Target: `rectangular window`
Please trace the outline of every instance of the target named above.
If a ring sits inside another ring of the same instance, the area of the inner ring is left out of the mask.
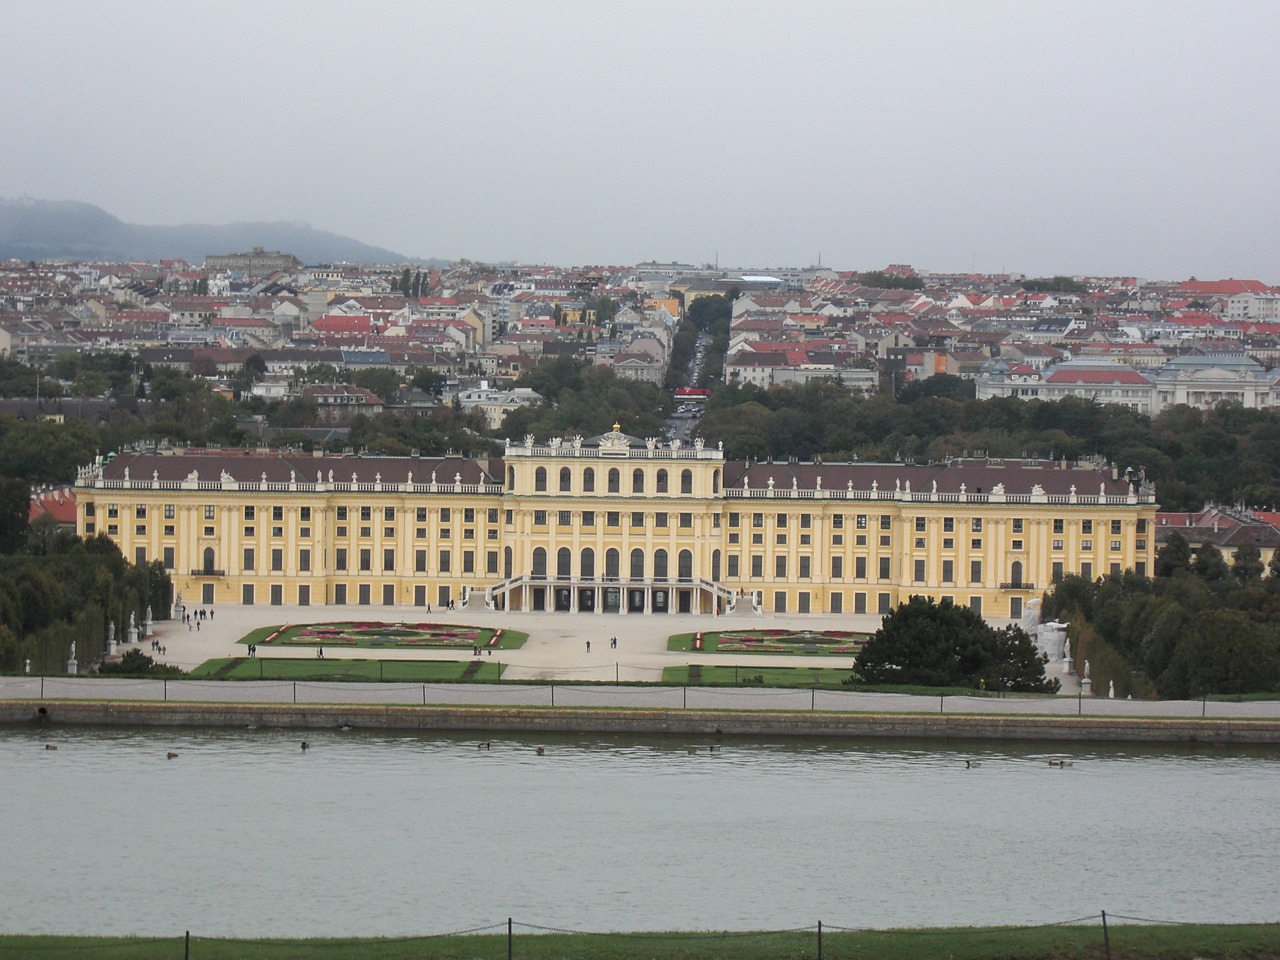
[[[348,520],[348,506],[338,506],[336,509],[336,520],[344,522]]]
[[[211,505],[204,505],[204,520],[209,521],[215,519],[215,507]],[[109,513],[112,508],[109,507]]]
[[[879,579],[884,580],[890,579],[891,575],[891,559],[887,557],[883,557],[879,559]]]
[[[348,534],[348,528],[345,526],[337,526],[335,529],[335,535],[338,537],[346,537]]]
[[[970,583],[978,583],[982,582],[982,561],[978,560],[973,560],[970,564]]]
[[[145,505],[139,504],[135,506],[135,519],[145,519],[147,514],[147,510]]]
[[[415,511],[415,518],[417,523],[425,523],[427,520],[427,509],[424,507],[418,507]]]
[[[921,533],[926,532],[926,518],[922,516],[917,516],[914,521],[914,526],[915,532]]]
[[[739,575],[739,557],[735,555],[730,555],[728,558],[728,578],[737,578]]]
[[[751,541],[753,545],[762,545],[764,541],[764,535],[761,533],[754,533],[750,536],[752,537]]]
[[[1145,518],[1137,519],[1137,533],[1144,534],[1147,532],[1147,521]]]
[[[253,521],[255,518],[255,507],[251,505],[246,505],[243,510],[244,518],[247,521]]]
[[[668,514],[665,512],[659,512],[655,514],[655,521],[654,526],[657,528],[668,528]]]
[[[275,522],[283,522],[283,506],[272,506],[272,520]]]
[[[449,573],[451,568],[451,556],[449,550],[441,550],[439,554],[439,560],[438,569],[440,573]]]
[[[867,611],[867,594],[857,591],[854,595],[854,614],[865,614]]]
[[[415,551],[415,572],[420,573],[425,573],[427,569],[427,551],[420,549]]]
[[[486,555],[486,573],[490,575],[497,575],[499,571],[499,553],[495,550],[489,550]]]
[[[855,557],[855,579],[867,579],[867,557]]]
[[[1081,551],[1091,551],[1093,548],[1093,541],[1090,539],[1083,539],[1081,542]],[[1056,541],[1054,542],[1058,543],[1061,541]]]
[[[464,508],[464,515],[463,522],[468,524],[475,523],[475,512],[474,508],[467,507],[469,508]]]
[[[566,510],[558,511],[558,526],[570,526],[572,522],[571,515],[571,511]]]
[[[754,513],[752,516],[752,524],[753,528],[763,528],[763,513]]]
[[[1011,540],[1011,549],[1015,551],[1022,551],[1024,548],[1024,541],[1019,539],[1017,540]]]
[[[359,534],[361,538],[370,538],[372,535],[371,531],[371,527],[367,526],[363,526],[359,528]]]
[[[135,526],[135,536],[146,536],[146,528],[145,524],[140,524]]]
[[[832,539],[832,546],[839,546],[843,545],[843,534],[833,534]]]
[[[176,515],[176,508],[174,504],[165,504],[163,510],[164,519],[169,520],[175,519]],[[1144,520],[1139,522],[1145,524]]]
[[[371,506],[362,506],[360,509],[360,521],[367,523],[372,521],[372,510]]]
[[[942,560],[942,583],[954,583],[954,561],[950,560]]]
[[[1024,521],[1021,519],[1014,519],[1012,522],[1012,533],[1016,534],[1020,534],[1024,533]]]
[[[1060,518],[1056,518],[1053,521],[1052,533],[1056,534],[1060,534],[1064,533],[1064,520]]]
[[[864,530],[868,528],[868,519],[867,515],[856,515],[855,529]]]
[[[1056,551],[1061,551],[1064,547],[1064,541],[1061,539],[1053,539],[1052,542],[1052,549]]]
[[[800,544],[806,546],[811,544],[811,534],[800,534]]]
[[[337,548],[335,551],[335,568],[339,571],[347,571],[347,548]]]
[[[803,579],[807,579],[811,577],[811,557],[805,556],[799,558],[799,577]]]
[[[785,579],[787,575],[787,557],[785,555],[775,557],[775,577],[778,579]]]
[[[1093,566],[1092,562],[1083,562],[1081,565],[1081,577],[1086,580],[1092,580]]]
[[[829,598],[830,606],[830,612],[833,614],[837,614],[842,613],[843,595],[840,593],[832,593]]]
[[[831,518],[832,529],[843,529],[843,524],[844,518],[842,514],[834,514]]]
[[[1122,534],[1122,520],[1112,520],[1110,526],[1110,531],[1113,536]]]
[[[255,536],[255,528],[252,526],[247,526],[243,528],[243,536],[246,538],[251,538]]]
[[[384,549],[383,554],[383,571],[392,571],[395,567],[395,553],[394,549]]]
[[[1110,549],[1113,551],[1118,551],[1122,549],[1122,541],[1118,540],[1110,540]]]
[[[606,512],[606,526],[611,527],[616,527],[620,526],[620,512]]]
[[[490,508],[487,512],[487,522],[491,524],[496,524],[498,521],[498,514],[499,512],[497,508]]]
[[[279,538],[283,537],[283,526],[275,526],[271,528],[271,534],[273,538]]]
[[[843,557],[836,556],[831,558],[831,575],[832,579],[842,579],[843,575]]]
[[[736,528],[739,526],[740,514],[736,512],[729,513],[728,526],[731,528]]]
[[[925,559],[915,559],[913,565],[913,581],[917,583],[921,583],[925,582],[926,563]]]
[[[787,526],[787,515],[783,513],[778,513],[776,516],[776,527],[780,529],[785,529]]]
[[[889,515],[880,515],[879,525],[881,530],[892,530],[892,517]]]
[[[359,554],[359,570],[363,572],[367,572],[371,571],[371,550],[367,548],[361,548]]]
[[[514,511],[511,509],[507,509],[505,512],[505,523],[509,525],[513,524],[514,516]]]
[[[891,536],[887,535],[882,535],[879,539],[879,545],[883,547],[887,547],[891,546]]]
[[[729,533],[728,536],[728,544],[735,545],[740,543],[740,534],[736,533]]]
[[[943,531],[947,533],[952,533],[955,529],[955,517],[945,517],[943,521]]]
[[[299,555],[299,563],[298,567],[300,572],[310,572],[311,568],[311,551],[308,547],[300,550]]]
[[[463,563],[463,574],[474,574],[475,570],[475,555],[473,550],[465,550],[462,555]]]
[[[775,612],[785,613],[787,609],[786,594],[784,591],[775,591],[774,598],[774,608]]]
[[[582,515],[582,525],[585,527],[595,527],[595,511],[583,511]]]
[[[809,529],[811,526],[811,515],[806,513],[800,515],[800,527],[803,529]]]
[[[451,520],[451,509],[447,507],[442,507],[439,512],[439,519],[441,523],[449,523]]]
[[[780,533],[776,535],[776,543],[779,545],[785,545],[787,542],[787,535]]]
[[[971,532],[978,533],[982,531],[983,522],[981,517],[974,517],[971,521]]]
[[[954,538],[943,538],[943,549],[949,550],[954,548]]]
[[[271,550],[271,570],[274,572],[279,572],[283,570],[283,549],[276,548]]]
[[[1052,583],[1058,583],[1063,579],[1064,573],[1064,564],[1060,561],[1056,561],[1052,563],[1051,574]]]
[[[971,539],[971,550],[981,550],[982,546],[982,541],[980,538]]]
[[[751,557],[751,577],[755,578],[759,578],[763,577],[763,556],[758,554]]]
[[[425,539],[427,536],[427,529],[424,527],[419,527],[415,529],[415,539]]]
[[[301,522],[310,522],[312,518],[312,509],[308,505],[300,508],[299,518]]]
[[[644,516],[643,512],[631,512],[630,521],[630,526],[634,528],[642,528],[644,525]]]
[[[174,547],[165,547],[163,550],[163,565],[166,570],[170,570],[174,569]]]
[[[254,548],[244,548],[243,555],[243,570],[250,571],[254,570],[255,562],[255,553]]]
[[[1081,520],[1081,533],[1084,535],[1092,535],[1093,531],[1093,521],[1089,519]]]
[[[533,524],[536,526],[543,526],[547,525],[547,510],[535,510],[533,514]]]
[[[387,539],[393,539],[395,536],[395,531],[394,527],[384,527],[383,533],[383,537]]]
[[[920,537],[914,539],[914,545],[915,549],[925,549],[926,545],[926,538]]]

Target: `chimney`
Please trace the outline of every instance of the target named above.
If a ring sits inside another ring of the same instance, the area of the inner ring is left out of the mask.
[[[1111,476],[1112,480],[1118,480],[1118,469],[1116,464],[1113,461],[1111,464]]]

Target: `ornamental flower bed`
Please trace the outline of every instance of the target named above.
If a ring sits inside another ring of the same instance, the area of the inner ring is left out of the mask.
[[[282,627],[259,643],[263,646],[273,644],[315,646],[365,646],[462,648],[496,644],[501,633],[481,628],[440,624],[385,623],[373,621],[366,622],[293,625]]]
[[[868,635],[851,631],[823,631],[770,629],[746,631],[725,631],[718,636],[716,650],[723,652],[754,653],[804,653],[857,654],[867,642]],[[695,640],[695,649],[700,649],[699,643]]]

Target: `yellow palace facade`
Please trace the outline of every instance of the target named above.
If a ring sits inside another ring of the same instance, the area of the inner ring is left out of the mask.
[[[699,441],[688,447],[628,436],[616,430],[590,439],[508,442],[502,457],[487,459],[311,455],[286,451],[179,451],[125,454],[81,469],[77,482],[78,531],[84,536],[107,534],[131,561],[162,561],[187,604],[274,604],[491,608],[585,614],[741,613],[854,614],[886,612],[912,594],[951,599],[994,618],[1020,617],[1025,603],[1067,573],[1094,577],[1127,570],[1147,576],[1154,564],[1154,490],[1097,465],[1046,461],[964,459],[935,464],[726,462],[721,451]]]

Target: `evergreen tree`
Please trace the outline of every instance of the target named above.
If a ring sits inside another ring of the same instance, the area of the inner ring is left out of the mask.
[[[1257,544],[1253,542],[1247,542],[1237,547],[1231,568],[1232,575],[1243,584],[1260,580],[1265,570]]]

